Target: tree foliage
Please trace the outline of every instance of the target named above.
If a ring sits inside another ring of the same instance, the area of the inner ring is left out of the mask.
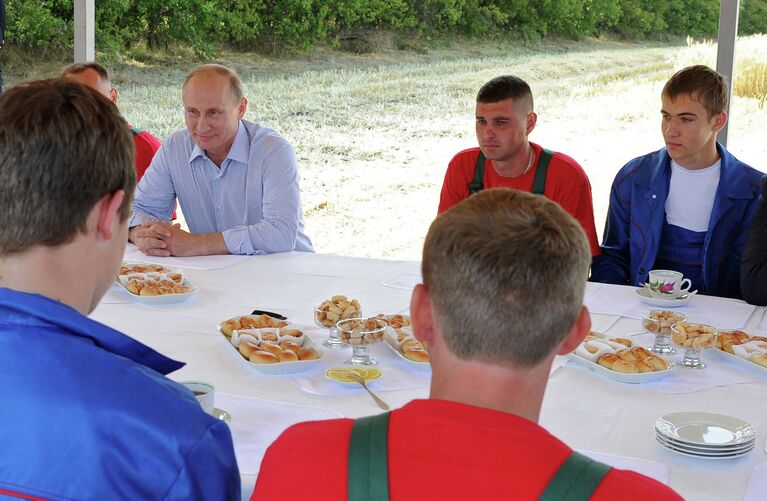
[[[552,35],[573,38],[608,34],[638,39],[668,35],[714,37],[718,28],[719,0],[534,0],[97,0],[96,5],[96,31],[99,50],[117,53],[138,45],[161,49],[171,44],[191,46],[199,55],[210,55],[218,44],[227,44],[235,48],[270,50],[287,48],[304,49],[315,43],[333,43],[345,34],[375,28],[416,35],[445,36],[456,34],[479,37],[494,36],[509,36],[526,39]],[[7,0],[8,22],[7,42],[30,48],[66,48],[72,45],[73,23],[73,0]],[[767,29],[767,0],[741,0],[740,34],[764,33]]]

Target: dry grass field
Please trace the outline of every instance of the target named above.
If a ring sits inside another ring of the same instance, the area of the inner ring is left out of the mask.
[[[629,159],[661,147],[660,120],[660,92],[664,82],[675,70],[692,63],[714,64],[716,47],[709,44],[666,45],[657,46],[591,41],[521,49],[494,45],[450,47],[421,54],[389,50],[362,56],[326,52],[284,59],[242,55],[225,55],[221,61],[236,68],[243,78],[250,104],[246,117],[279,131],[294,145],[300,162],[302,196],[307,229],[319,252],[398,259],[418,259],[425,232],[435,215],[445,166],[456,151],[475,145],[473,119],[475,94],[482,83],[499,74],[514,73],[530,82],[539,119],[530,139],[579,160],[591,179],[597,228],[601,232],[606,214],[610,185],[617,170]],[[179,91],[183,75],[196,63],[176,60],[158,64],[127,63],[112,69],[121,92],[120,108],[129,121],[162,137],[184,125]],[[735,90],[730,117],[729,148],[737,157],[767,172],[767,112],[763,107],[767,89],[767,37],[748,37],[738,44]],[[10,80],[46,76],[47,74],[10,74]]]

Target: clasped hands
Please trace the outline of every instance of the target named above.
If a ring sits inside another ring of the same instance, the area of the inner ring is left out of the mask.
[[[195,250],[194,235],[181,229],[178,223],[173,224],[159,221],[150,221],[131,228],[129,238],[141,251],[148,255],[155,256],[189,256],[197,254]]]

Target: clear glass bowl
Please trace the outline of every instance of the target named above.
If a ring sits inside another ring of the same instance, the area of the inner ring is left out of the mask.
[[[672,325],[672,342],[677,346],[685,349],[684,355],[681,364],[686,367],[691,368],[705,368],[706,366],[700,358],[701,351],[716,347],[716,342],[718,334],[717,329],[711,326],[703,324],[694,324],[683,321],[679,321]]]
[[[647,332],[655,334],[655,343],[649,348],[652,352],[660,354],[673,354],[677,352],[671,344],[672,327],[675,322],[688,320],[684,314],[668,310],[650,310],[642,312],[643,317],[642,326]]]
[[[353,356],[344,363],[350,364],[373,365],[377,364],[376,360],[370,356],[369,345],[382,341],[384,336],[384,332],[387,326],[386,321],[379,317],[372,317],[370,318],[355,318],[340,320],[337,324],[338,334],[341,342],[352,347]]]
[[[332,311],[329,309],[333,306],[330,301],[326,301],[320,304],[315,307],[314,318],[315,324],[320,327],[328,328],[328,338],[323,343],[323,345],[331,348],[344,347],[344,343],[340,339],[338,330],[336,326],[337,322],[345,318],[355,318],[361,315],[359,308],[355,308],[349,315],[345,315],[345,312]]]

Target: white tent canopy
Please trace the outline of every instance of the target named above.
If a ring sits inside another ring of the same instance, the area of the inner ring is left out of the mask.
[[[733,82],[734,52],[737,33],[740,0],[720,0],[720,12],[718,36],[717,71],[726,76],[729,82]],[[95,60],[95,0],[74,0],[74,59],[76,63]],[[726,145],[728,130],[727,123],[719,134],[718,138],[721,143]]]

